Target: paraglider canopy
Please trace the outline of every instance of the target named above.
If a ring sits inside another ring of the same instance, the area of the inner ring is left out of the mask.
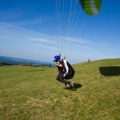
[[[98,15],[98,13],[99,13],[102,0],[79,0],[82,7],[85,12],[89,15]]]

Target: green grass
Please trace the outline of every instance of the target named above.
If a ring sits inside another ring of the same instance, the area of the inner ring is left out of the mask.
[[[57,68],[39,67],[12,66],[4,66],[0,67],[0,120],[120,120],[120,59],[113,59],[109,60],[105,60],[93,61],[89,63],[84,63],[78,64],[73,66],[76,72],[75,77],[71,81],[77,84],[74,89],[70,89],[62,84],[56,80]]]

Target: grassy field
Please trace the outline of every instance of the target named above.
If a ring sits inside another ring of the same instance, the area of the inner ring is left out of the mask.
[[[14,66],[1,66],[0,69],[0,120],[120,120],[120,59],[112,59],[110,60],[103,60],[95,61],[88,63],[84,63],[73,65],[76,72],[75,77],[70,81],[76,83],[75,88],[71,89],[68,86],[66,87],[55,79],[57,74],[57,68],[41,67],[36,67]]]

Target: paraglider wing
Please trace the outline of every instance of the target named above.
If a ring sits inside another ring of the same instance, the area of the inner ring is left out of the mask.
[[[82,7],[85,12],[89,15],[98,15],[99,11],[100,11],[100,7],[102,2],[102,0],[79,0]]]

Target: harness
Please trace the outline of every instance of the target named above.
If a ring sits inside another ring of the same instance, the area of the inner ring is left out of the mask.
[[[70,64],[69,62],[64,59],[62,59],[63,69],[63,73],[64,71],[63,77],[66,79],[72,79],[74,76],[75,72],[73,68]]]

